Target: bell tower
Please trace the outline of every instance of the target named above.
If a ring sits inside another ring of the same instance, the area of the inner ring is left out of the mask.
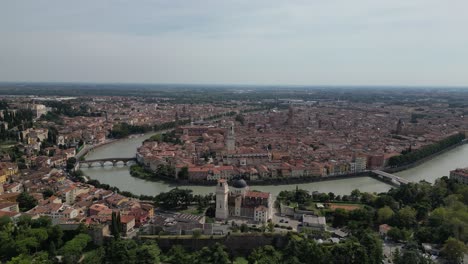
[[[217,184],[216,191],[216,203],[215,218],[220,220],[224,220],[228,218],[228,198],[229,188],[227,183],[225,179],[220,179]]]
[[[229,151],[234,151],[235,149],[235,135],[234,124],[232,121],[229,126],[226,138],[226,143],[225,141],[226,146],[226,150]]]

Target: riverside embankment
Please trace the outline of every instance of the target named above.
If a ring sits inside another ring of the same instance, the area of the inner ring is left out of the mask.
[[[173,188],[177,187],[191,189],[197,194],[205,194],[214,192],[213,186],[203,186],[181,185],[174,183],[159,181],[148,181],[130,176],[129,167],[95,167],[82,169],[87,176],[123,190],[138,194],[155,195],[161,192],[166,192]],[[297,187],[311,191],[332,192],[339,194],[349,194],[352,190],[357,189],[369,192],[383,192],[388,190],[392,187],[385,183],[369,177],[354,177],[352,178],[337,179],[332,181],[324,181],[301,183],[300,180],[292,182],[282,182],[255,184],[252,189],[271,192],[274,195],[283,190],[293,190]],[[426,158],[425,162],[420,162],[416,165],[412,164],[412,168],[399,172],[394,174],[415,182],[422,180],[433,182],[435,179],[448,174],[450,170],[460,167],[468,167],[468,144],[463,144],[451,149],[445,150],[437,155]],[[89,159],[97,159],[109,157],[130,157],[135,155],[136,148],[141,145],[142,141],[148,138],[155,133],[149,133],[137,138],[130,138],[124,139],[96,148],[86,156]]]

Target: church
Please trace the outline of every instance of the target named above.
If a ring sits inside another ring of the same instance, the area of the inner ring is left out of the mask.
[[[256,222],[264,223],[273,218],[273,199],[270,193],[262,192],[250,191],[246,182],[242,179],[233,180],[232,187],[229,187],[227,181],[224,179],[220,179],[217,184],[216,189],[216,219],[221,220],[225,220],[231,217],[247,218]]]

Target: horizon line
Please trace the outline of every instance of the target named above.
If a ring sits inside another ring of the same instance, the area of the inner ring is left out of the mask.
[[[246,84],[224,83],[187,83],[165,82],[157,83],[159,82],[97,82],[75,81],[0,81],[0,85],[10,84],[19,85],[44,85],[48,84],[79,85],[117,85],[121,86],[126,85],[135,85],[139,86],[152,85],[169,85],[174,86],[178,85],[183,86],[219,86],[230,87],[228,86],[237,87],[280,87],[285,88],[289,87],[304,88],[445,88],[464,89],[468,88],[468,85],[408,85],[402,84],[396,85],[374,84]]]

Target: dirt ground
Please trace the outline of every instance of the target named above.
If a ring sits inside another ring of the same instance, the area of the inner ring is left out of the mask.
[[[361,208],[361,206],[357,205],[341,204],[330,204],[330,209],[335,210],[339,208],[349,211],[350,211]]]

